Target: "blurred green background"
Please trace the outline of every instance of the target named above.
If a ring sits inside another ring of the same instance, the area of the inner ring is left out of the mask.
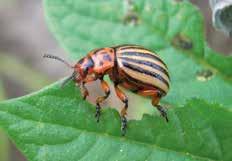
[[[18,97],[35,91],[50,83],[70,74],[70,71],[59,63],[50,61],[48,62],[43,60],[42,56],[45,52],[57,55],[66,59],[68,59],[64,52],[59,46],[47,28],[43,14],[42,0],[7,0],[9,1],[0,0],[0,100]],[[209,7],[208,1],[191,0],[191,2],[197,5],[201,10],[205,18],[205,28],[207,40],[210,46],[217,51],[227,54],[231,53],[232,49],[232,40],[227,37],[220,32],[215,30],[212,26],[211,17],[211,11]],[[0,129],[0,161],[24,161],[26,160],[16,148],[12,142],[8,140],[4,134]]]

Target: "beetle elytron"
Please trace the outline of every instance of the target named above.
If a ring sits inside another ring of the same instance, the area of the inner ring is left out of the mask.
[[[71,80],[75,81],[78,86],[82,86],[83,91],[82,91],[84,100],[90,94],[85,86],[86,83],[94,81],[99,79],[101,83],[101,87],[104,91],[105,95],[97,98],[96,101],[96,112],[95,116],[98,122],[99,120],[101,107],[100,104],[108,97],[110,93],[110,89],[106,81],[104,81],[104,75],[108,74],[113,82],[116,93],[118,97],[124,104],[124,106],[121,111],[121,125],[122,135],[125,135],[127,124],[127,119],[126,119],[128,104],[128,98],[119,87],[120,86],[135,92],[140,95],[144,96],[148,96],[152,98],[152,105],[155,106],[168,123],[168,118],[166,112],[163,107],[159,105],[160,99],[168,93],[170,80],[167,67],[160,57],[154,53],[147,49],[141,46],[135,45],[120,45],[118,46],[101,48],[90,51],[85,57],[81,59],[73,66],[69,65],[66,61],[58,57],[50,55],[44,55],[44,57],[55,59],[61,61],[70,67],[74,69],[73,73],[70,77],[66,79],[63,85],[67,82]]]

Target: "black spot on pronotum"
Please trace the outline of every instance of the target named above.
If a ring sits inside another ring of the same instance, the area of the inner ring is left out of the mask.
[[[185,50],[189,50],[193,48],[193,44],[191,40],[186,36],[182,34],[179,34],[177,35],[173,38],[172,43],[175,47],[180,48]]]
[[[100,61],[99,64],[101,66],[104,64],[103,61]]]
[[[83,64],[82,62],[83,66],[83,71],[84,75],[87,75],[88,74],[88,70],[94,66],[94,61],[90,58],[88,58],[86,62]]]
[[[90,68],[94,66],[94,60],[93,62],[92,58],[88,58],[87,61],[88,62],[84,65],[89,68]]]
[[[109,57],[111,56],[107,54],[103,56],[103,60],[106,61],[112,61],[111,57]]]
[[[213,72],[212,71],[208,69],[204,69],[204,70],[199,71],[196,73],[197,77],[197,80],[202,81],[206,81],[210,80],[213,76]]]

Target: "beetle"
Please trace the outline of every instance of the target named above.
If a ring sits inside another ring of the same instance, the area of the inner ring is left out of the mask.
[[[75,81],[77,85],[82,87],[83,99],[87,99],[86,98],[89,94],[85,84],[96,80],[100,80],[101,86],[105,94],[104,96],[101,96],[96,99],[96,111],[95,116],[98,123],[100,118],[101,110],[101,104],[110,94],[110,89],[108,83],[104,80],[104,76],[108,74],[113,83],[117,97],[124,103],[124,107],[122,109],[120,113],[121,119],[121,129],[122,135],[125,135],[127,126],[127,120],[126,118],[128,106],[128,98],[124,93],[121,88],[122,87],[143,96],[147,97],[151,97],[152,101],[152,105],[156,107],[160,113],[166,120],[168,123],[168,119],[166,111],[159,103],[160,99],[167,94],[169,89],[170,79],[167,66],[159,56],[150,50],[138,45],[117,45],[119,46],[107,47],[91,50],[86,56],[81,59],[73,66],[68,63],[64,60],[56,56],[50,55],[44,55],[44,57],[58,60],[66,64],[66,65],[74,70],[73,74],[62,83],[62,86],[71,80]]]

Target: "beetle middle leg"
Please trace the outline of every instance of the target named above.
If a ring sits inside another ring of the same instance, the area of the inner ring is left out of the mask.
[[[100,78],[101,84],[101,86],[105,94],[106,95],[97,98],[96,101],[96,111],[95,116],[97,120],[98,123],[99,121],[99,120],[101,112],[101,108],[100,103],[101,103],[106,99],[107,99],[110,94],[110,90],[109,86],[106,81],[103,80],[103,78]]]
[[[159,102],[162,96],[161,92],[158,90],[142,90],[137,93],[143,96],[152,96],[152,105],[155,106],[160,113],[162,117],[164,117],[167,122],[168,122],[167,112],[166,112],[165,108],[160,105],[159,106]]]
[[[119,98],[124,104],[124,106],[122,110],[121,111],[121,127],[122,135],[124,136],[126,132],[127,124],[127,120],[126,118],[128,106],[128,100],[127,96],[123,93],[121,89],[119,89],[118,84],[116,84],[114,85],[116,93]]]

